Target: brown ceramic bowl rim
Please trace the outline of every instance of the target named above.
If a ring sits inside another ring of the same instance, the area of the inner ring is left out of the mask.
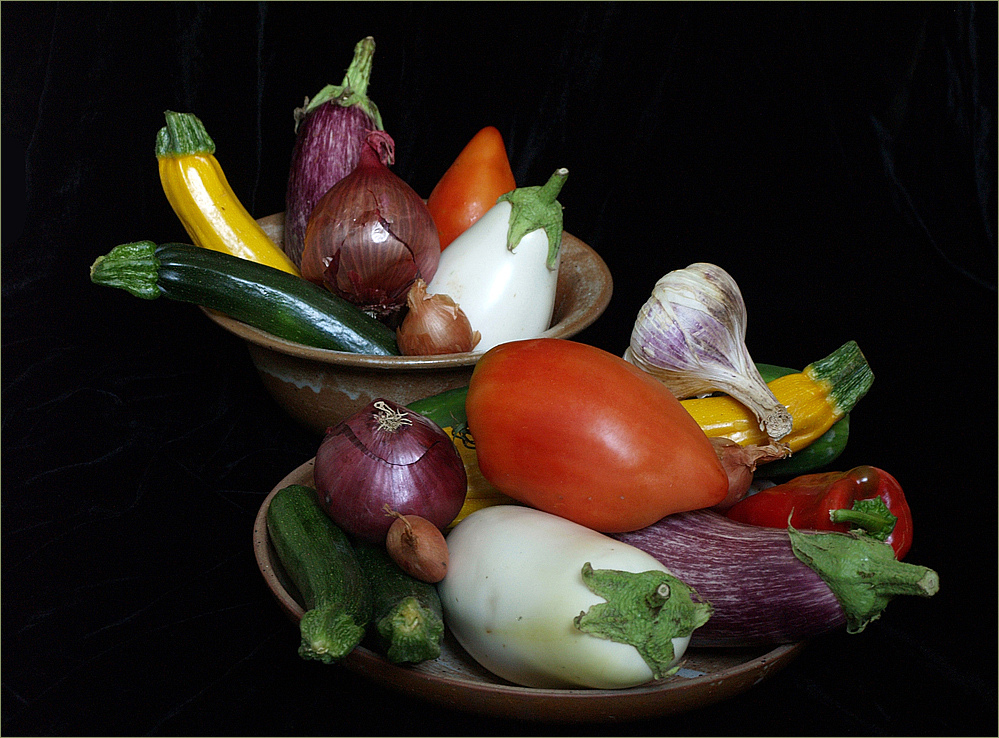
[[[202,311],[215,323],[246,341],[287,355],[324,363],[334,363],[338,365],[376,369],[389,369],[403,367],[410,369],[430,369],[451,368],[474,365],[482,355],[482,351],[441,355],[421,356],[381,356],[350,353],[312,347],[283,339],[218,312],[202,307]],[[604,311],[609,303],[612,291],[612,278],[608,266],[589,245],[569,233],[563,232],[563,248],[578,252],[603,278],[601,283],[605,286],[589,302],[543,333],[542,338],[564,338],[578,333],[593,324]]]

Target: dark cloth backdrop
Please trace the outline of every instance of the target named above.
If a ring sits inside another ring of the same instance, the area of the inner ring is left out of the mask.
[[[661,275],[699,260],[720,264],[736,278],[749,308],[748,347],[757,361],[800,367],[854,338],[877,377],[853,415],[850,444],[837,468],[871,463],[896,475],[909,495],[917,529],[909,560],[938,570],[942,588],[931,600],[897,600],[863,634],[817,637],[788,668],[731,700],[668,719],[570,727],[579,734],[934,735],[989,734],[996,728],[996,3],[973,3],[665,3],[6,3],[2,5],[4,202],[2,255],[3,375],[3,570],[2,729],[6,735],[131,734],[539,734],[560,728],[456,713],[373,684],[356,673],[299,660],[295,631],[273,602],[254,563],[250,529],[264,495],[289,471],[313,456],[319,440],[286,417],[265,391],[242,344],[183,303],[148,302],[88,283],[91,261],[123,241],[187,239],[160,188],[152,147],[165,110],[195,112],[206,124],[231,185],[255,217],[281,211],[294,132],[292,110],[327,83],[339,83],[358,39],[371,34],[378,42],[370,90],[397,145],[395,171],[425,197],[470,136],[488,124],[502,131],[519,185],[541,184],[558,166],[571,171],[562,195],[566,229],[594,247],[611,268],[616,290],[605,314],[577,339],[620,354],[638,310]]]

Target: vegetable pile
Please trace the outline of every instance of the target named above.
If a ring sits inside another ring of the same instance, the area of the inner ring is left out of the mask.
[[[406,405],[384,396],[328,430],[316,447],[312,484],[287,486],[272,495],[267,513],[268,538],[304,604],[299,650],[301,657],[335,664],[363,643],[398,665],[438,658],[446,631],[484,668],[510,682],[527,687],[621,689],[673,677],[689,648],[769,646],[868,628],[895,595],[932,596],[940,586],[934,570],[903,561],[912,547],[913,516],[898,478],[879,467],[831,468],[848,443],[851,414],[873,385],[874,374],[859,346],[850,340],[800,370],[754,362],[746,343],[747,307],[735,279],[717,264],[695,263],[663,275],[638,313],[623,357],[583,343],[541,336],[552,321],[563,231],[561,193],[569,172],[560,167],[540,186],[516,186],[499,129],[486,125],[459,152],[426,201],[393,171],[395,144],[368,92],[375,41],[361,40],[341,85],[326,87],[295,114],[297,135],[289,166],[285,242],[275,245],[242,206],[226,181],[206,127],[194,114],[169,112],[154,144],[163,191],[193,243],[128,242],[95,259],[90,279],[148,300],[165,296],[217,310],[292,342],[373,356],[480,352],[469,386]]]

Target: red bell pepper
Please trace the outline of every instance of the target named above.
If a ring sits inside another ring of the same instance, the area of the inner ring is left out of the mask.
[[[902,489],[895,478],[883,470],[864,465],[845,472],[834,472],[803,475],[744,498],[726,512],[727,517],[740,522],[766,527],[786,527],[790,525],[799,529],[825,530],[845,532],[858,529],[891,545],[899,561],[909,550],[912,540],[912,516]]]

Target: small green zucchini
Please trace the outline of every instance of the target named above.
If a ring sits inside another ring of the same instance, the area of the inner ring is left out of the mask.
[[[442,428],[457,428],[465,425],[467,421],[465,402],[468,391],[468,386],[445,391],[441,393],[415,401],[408,405],[409,409],[426,417]]]
[[[371,627],[377,647],[392,663],[417,663],[439,657],[444,631],[442,605],[435,585],[412,578],[393,561],[383,546],[355,541],[355,553],[371,589],[373,604]]]
[[[158,246],[150,241],[139,241],[120,245],[94,262],[89,275],[94,283],[123,289],[142,299],[155,299],[162,296],[216,310],[280,338],[318,348],[372,355],[400,355],[394,332],[386,326],[337,295],[297,276],[269,266],[217,251],[188,244],[171,243]]]
[[[787,458],[758,466],[755,473],[756,477],[768,479],[775,477],[796,476],[812,472],[831,463],[844,451],[849,437],[850,417],[848,413],[808,446]],[[794,374],[797,370],[769,364],[756,363],[756,366],[765,382],[770,382],[779,377]]]
[[[300,622],[301,638],[299,653],[303,658],[333,663],[345,657],[363,640],[372,615],[372,597],[370,587],[348,538],[321,509],[313,489],[303,485],[291,485],[281,489],[272,498],[266,514],[268,534],[281,563],[304,600],[305,612]]]

